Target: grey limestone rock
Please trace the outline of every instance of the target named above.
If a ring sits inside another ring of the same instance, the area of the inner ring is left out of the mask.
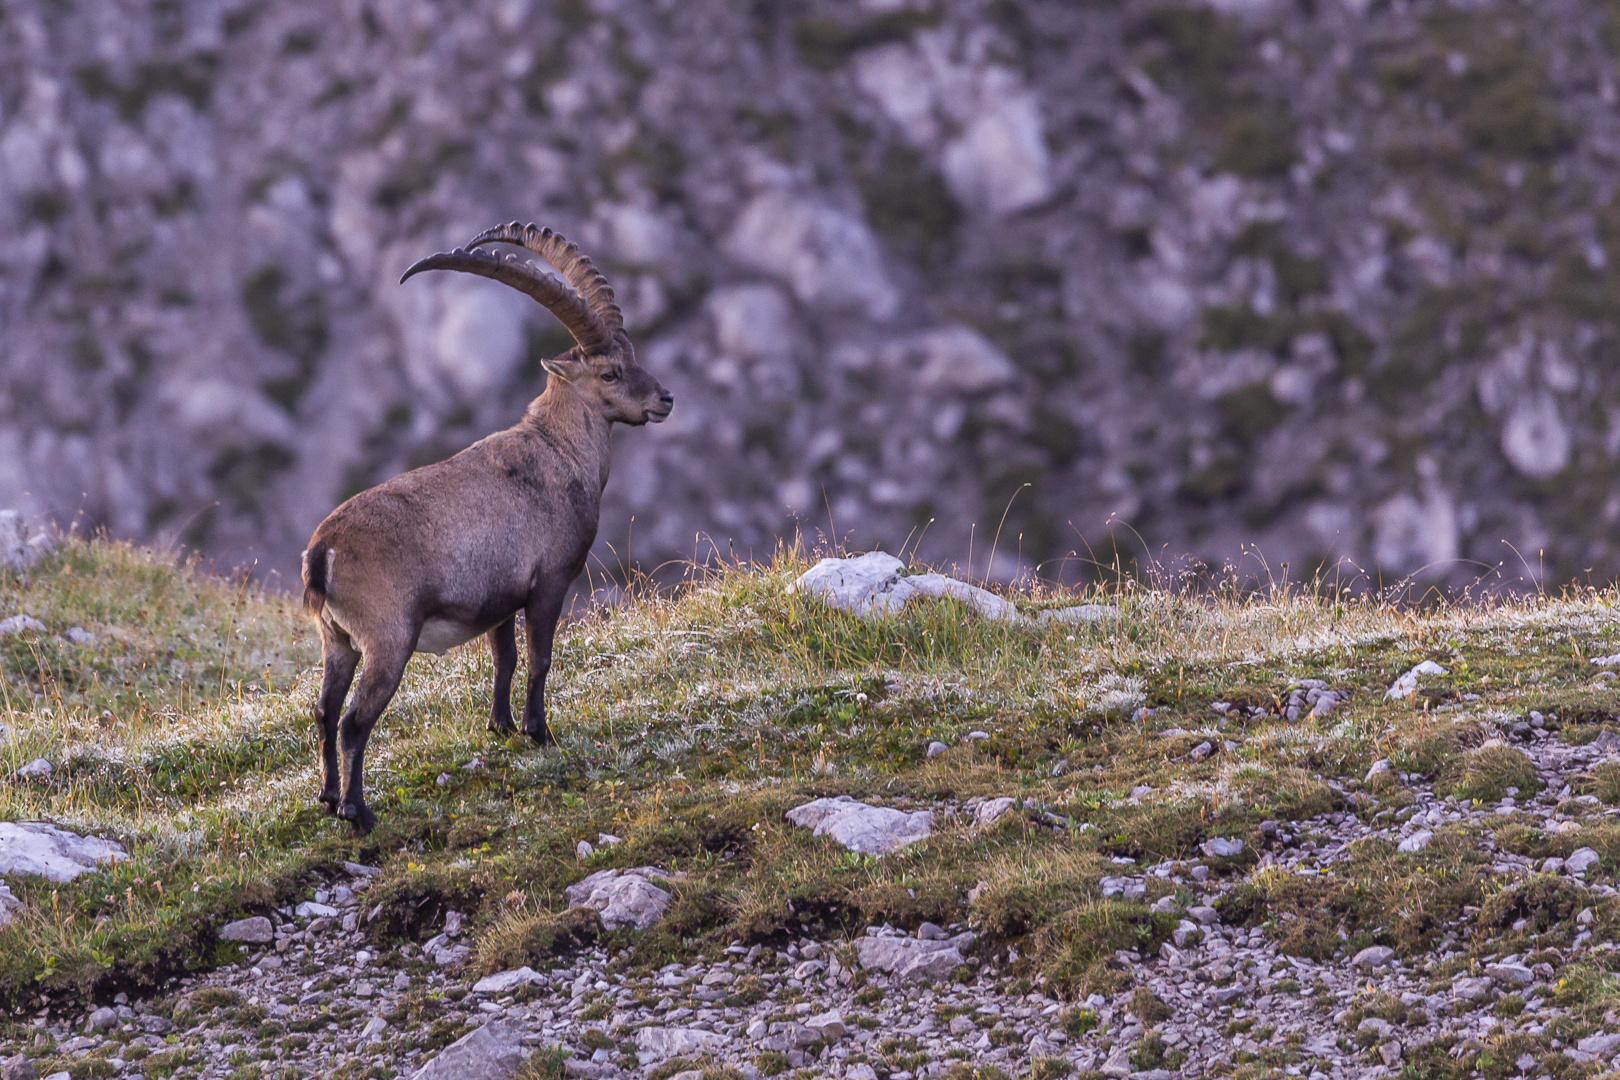
[[[724,1047],[729,1041],[728,1037],[715,1032],[698,1029],[671,1027],[644,1027],[636,1033],[636,1044],[638,1057],[648,1064],[654,1064],[667,1058],[695,1053],[709,1053]]]
[[[413,1074],[412,1080],[508,1080],[517,1073],[530,1054],[522,1045],[523,1030],[514,1025],[491,1022],[469,1033],[447,1047]]]
[[[611,929],[626,927],[644,930],[656,923],[666,910],[670,897],[668,892],[653,883],[653,879],[667,881],[672,876],[654,867],[642,867],[624,871],[614,870],[598,871],[564,890],[569,908],[590,907],[598,912],[605,927]]]
[[[128,854],[118,842],[108,839],[81,836],[40,822],[0,823],[0,874],[37,875],[58,882],[70,881],[82,874],[128,858]]]
[[[834,798],[822,798],[789,810],[785,816],[790,823],[813,830],[814,835],[828,837],[850,850],[863,854],[882,855],[931,836],[934,815],[932,811],[906,812],[891,808],[877,807],[857,801],[847,795]]]
[[[274,938],[274,929],[269,919],[262,916],[255,916],[234,921],[221,928],[219,936],[224,940],[256,944],[269,944]]]
[[[857,955],[861,967],[894,975],[900,984],[915,984],[933,982],[943,979],[966,961],[963,951],[974,942],[975,934],[964,933],[942,940],[929,940],[900,936],[867,936],[856,940]]]

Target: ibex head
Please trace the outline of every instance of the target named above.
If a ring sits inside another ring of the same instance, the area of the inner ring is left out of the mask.
[[[550,375],[563,381],[606,421],[636,425],[665,420],[673,407],[673,396],[637,362],[611,288],[595,265],[572,243],[550,229],[514,222],[479,233],[465,248],[429,256],[412,265],[401,278],[401,283],[420,271],[441,269],[465,271],[497,280],[533,297],[559,319],[577,343],[574,348],[542,363]],[[541,256],[562,274],[564,282],[514,255],[499,256],[479,249],[479,245],[494,242],[514,244]]]

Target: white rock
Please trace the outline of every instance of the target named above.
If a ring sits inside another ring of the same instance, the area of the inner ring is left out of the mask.
[[[848,796],[822,798],[787,811],[786,818],[791,824],[812,829],[815,835],[828,837],[850,850],[863,854],[881,855],[924,839],[930,835],[934,815],[932,811],[905,812],[891,808],[876,807],[859,802]]]
[[[926,758],[931,759],[945,752],[948,748],[944,743],[937,741],[933,741],[928,744],[926,752]]]
[[[927,940],[905,937],[869,936],[857,939],[856,947],[859,964],[863,968],[890,973],[903,985],[933,982],[944,978],[966,961],[963,952],[976,938],[971,932],[943,940]]]
[[[999,797],[982,802],[975,810],[974,827],[981,829],[989,827],[999,821],[1013,809],[1016,800],[1010,797]]]
[[[636,1033],[637,1056],[645,1064],[654,1064],[667,1058],[696,1053],[703,1054],[714,1053],[724,1048],[729,1041],[728,1037],[714,1032],[699,1029],[656,1027],[645,1027]]]
[[[0,881],[0,927],[7,925],[17,913],[22,910],[23,904],[11,891],[9,887],[4,881]]]
[[[595,849],[589,841],[585,840],[580,840],[576,846],[576,857],[581,860],[586,860],[593,854]]]
[[[380,1036],[382,1032],[388,1029],[389,1025],[388,1021],[379,1016],[371,1016],[360,1032],[361,1039],[370,1039],[376,1036]]]
[[[1366,775],[1365,780],[1370,781],[1376,776],[1385,772],[1389,771],[1391,767],[1388,759],[1379,759],[1372,764]]]
[[[1534,974],[1529,968],[1522,964],[1511,963],[1489,964],[1485,970],[1486,975],[1499,984],[1510,986],[1526,986],[1534,981]]]
[[[1201,848],[1204,854],[1209,857],[1232,857],[1242,853],[1245,843],[1239,838],[1224,838],[1216,837],[1205,841]]]
[[[899,578],[905,564],[895,557],[879,550],[847,558],[824,558],[795,581],[792,591],[801,591],[820,598],[831,606],[861,615],[888,612],[888,605],[879,599]]]
[[[1573,852],[1564,862],[1564,869],[1571,874],[1584,874],[1597,865],[1600,860],[1598,853],[1590,847],[1582,847]]]
[[[1478,1000],[1490,995],[1494,985],[1491,979],[1483,977],[1463,977],[1455,980],[1452,985],[1452,991],[1455,996],[1470,1001]]]
[[[802,1021],[803,1025],[815,1032],[823,1038],[830,1041],[835,1041],[844,1037],[848,1030],[839,1011],[834,1010],[809,1017]]]
[[[819,307],[856,310],[873,320],[884,321],[897,314],[901,298],[885,268],[880,249],[865,221],[821,203],[803,199],[778,189],[756,196],[742,212],[723,247],[728,255],[743,265],[782,278],[803,303]]]
[[[1620,1048],[1620,1034],[1604,1033],[1598,1033],[1580,1039],[1577,1044],[1577,1048],[1582,1051],[1603,1058],[1607,1058]]]
[[[126,850],[115,841],[77,835],[44,823],[28,822],[20,823],[0,822],[0,874],[37,875],[58,882],[70,881],[82,874],[128,858]]]
[[[235,941],[254,944],[266,944],[274,940],[273,926],[267,917],[255,916],[228,923],[221,929],[219,935],[222,940]]]
[[[509,970],[486,976],[478,981],[473,988],[473,993],[486,994],[502,994],[507,993],[522,985],[541,984],[546,982],[545,977],[526,966]]]
[[[1410,698],[1416,694],[1420,676],[1427,674],[1432,675],[1445,675],[1447,670],[1431,660],[1425,660],[1397,678],[1386,692],[1386,698],[1400,700]]]
[[[1415,831],[1409,836],[1399,842],[1397,846],[1398,851],[1408,853],[1415,853],[1424,850],[1432,840],[1433,834],[1430,830],[1420,829]]]
[[[53,546],[50,536],[46,533],[30,536],[26,521],[22,513],[16,510],[0,510],[0,568],[18,570],[25,569]]]
[[[1620,666],[1620,653],[1613,654],[1594,658],[1591,663],[1598,667],[1607,668],[1612,668]]]
[[[65,634],[66,638],[73,643],[88,647],[96,644],[97,640],[95,635],[78,626],[68,628]]]
[[[18,614],[0,620],[0,637],[27,632],[43,632],[46,628],[44,624],[25,614]]]
[[[17,770],[16,774],[18,778],[45,780],[51,776],[53,769],[52,763],[42,757],[28,762]]]
[[[899,579],[890,586],[886,595],[890,611],[897,611],[914,597],[951,598],[967,604],[983,617],[995,621],[1016,621],[1019,617],[1014,605],[984,589],[941,574],[928,573]]]
[[[599,913],[604,927],[611,929],[626,927],[644,930],[656,923],[666,911],[671,894],[653,883],[651,879],[668,880],[673,876],[654,867],[641,867],[623,871],[607,870],[597,872],[564,890],[569,908],[590,907]]]
[[[327,918],[336,918],[339,913],[337,909],[328,905],[312,901],[305,901],[298,904],[294,910],[295,917],[302,919]]]
[[[414,1074],[411,1080],[507,1080],[517,1073],[529,1056],[529,1051],[522,1046],[523,1028],[495,1021],[476,1029],[447,1047]]]
[[[1351,962],[1353,967],[1360,968],[1373,968],[1386,966],[1393,962],[1396,954],[1392,948],[1385,946],[1368,946],[1357,953]]]

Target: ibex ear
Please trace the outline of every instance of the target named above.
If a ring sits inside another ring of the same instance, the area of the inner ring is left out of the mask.
[[[586,363],[569,352],[553,358],[542,360],[542,367],[549,373],[565,380],[573,380],[582,377],[587,367]]]

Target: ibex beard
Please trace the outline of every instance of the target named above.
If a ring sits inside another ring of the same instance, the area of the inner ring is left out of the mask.
[[[457,270],[490,278],[533,296],[564,324],[577,345],[544,363],[548,383],[518,423],[441,462],[407,472],[345,501],[318,526],[301,558],[305,608],[317,619],[323,648],[324,679],[314,710],[322,765],[321,803],[364,835],[377,823],[363,796],[363,758],[373,727],[395,693],[413,652],[444,652],[484,634],[493,652],[496,676],[489,729],[502,734],[515,731],[509,698],[517,659],[516,616],[524,613],[529,658],[529,682],[522,729],[540,745],[554,742],[546,721],[544,693],[556,626],[568,588],[581,572],[598,528],[601,497],[609,475],[612,425],[660,422],[670,414],[674,397],[638,363],[610,287],[591,261],[554,231],[514,222],[482,232],[464,248],[422,259],[407,270],[401,282],[425,270]],[[478,247],[492,241],[522,246],[555,266],[563,281],[514,255],[497,256]],[[344,708],[358,669],[359,686]]]

